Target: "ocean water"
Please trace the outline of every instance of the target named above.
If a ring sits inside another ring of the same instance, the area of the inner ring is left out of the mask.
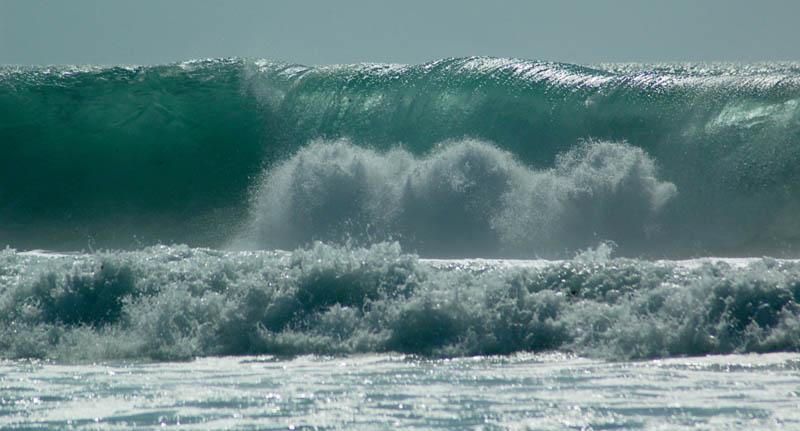
[[[800,425],[800,360],[793,354],[708,356],[703,358],[654,360],[639,362],[605,362],[558,354],[493,356],[446,359],[428,359],[397,355],[370,355],[341,357],[302,356],[288,361],[263,356],[202,358],[188,363],[108,363],[88,365],[61,365],[36,362],[0,363],[0,382],[3,386],[2,422],[5,429],[183,429],[194,430],[219,429],[263,430],[314,429],[482,429],[486,430],[641,429],[685,430],[772,429],[797,429]]]
[[[495,58],[461,58],[416,65],[367,64],[314,67],[259,60],[214,59],[153,66],[0,67],[0,248],[0,376],[0,429],[146,429],[166,427],[197,429],[368,429],[402,427],[424,429],[790,429],[800,427],[800,83],[800,65],[793,63],[735,64],[609,64],[586,66]]]

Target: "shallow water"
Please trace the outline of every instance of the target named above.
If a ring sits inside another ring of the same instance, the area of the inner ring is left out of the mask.
[[[395,429],[791,429],[800,426],[800,364],[797,310],[800,264],[797,260],[708,258],[679,261],[653,261],[611,258],[606,244],[567,260],[422,259],[403,253],[397,244],[383,243],[365,249],[322,245],[291,251],[236,252],[173,246],[148,248],[132,252],[68,253],[3,251],[0,255],[0,355],[0,430],[107,429]],[[506,355],[474,356],[476,352],[500,352]],[[683,357],[710,353],[727,355]]]
[[[187,429],[470,429],[793,429],[800,426],[800,355],[779,353],[764,355],[733,355],[632,362],[603,362],[556,354],[474,357],[435,360],[399,355],[375,355],[332,357],[306,356],[283,360],[266,357],[221,357],[200,359],[184,363],[121,363],[70,365],[23,361],[0,362],[0,426],[4,429],[152,429],[161,427]]]

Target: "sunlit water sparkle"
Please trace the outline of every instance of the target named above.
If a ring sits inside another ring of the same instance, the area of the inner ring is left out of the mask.
[[[0,364],[0,428],[5,429],[151,429],[159,427],[190,429],[454,429],[791,429],[800,426],[800,354],[737,355],[682,358],[636,362],[604,362],[557,354],[544,355],[522,354],[503,357],[493,356],[435,360],[399,355],[373,355],[334,357],[306,356],[289,359],[266,357],[215,357],[175,363],[109,363],[70,365],[24,361],[7,361]]]

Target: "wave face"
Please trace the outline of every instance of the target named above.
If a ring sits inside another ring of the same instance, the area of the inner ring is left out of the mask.
[[[577,249],[605,239],[616,242],[619,254],[657,256],[748,255],[798,256],[800,251],[800,66],[793,64],[727,65],[602,65],[595,68],[509,59],[469,58],[442,60],[420,65],[362,65],[315,67],[247,60],[212,60],[148,67],[0,68],[0,242],[16,247],[72,250],[90,247],[135,248],[157,243],[184,243],[194,246],[298,247],[313,240],[368,242],[393,240],[424,256],[569,256]]]
[[[238,252],[159,246],[131,252],[60,255],[22,254],[9,249],[0,252],[0,355],[7,358],[36,357],[83,361],[126,358],[179,359],[208,355],[271,354],[275,355],[332,354],[391,351],[440,356],[503,354],[519,351],[561,351],[608,359],[624,359],[741,352],[800,351],[800,263],[766,258],[740,262],[656,262],[610,258],[607,244],[565,261],[519,262],[512,266],[509,261],[425,261],[401,252],[398,243],[380,243],[367,248],[333,247],[319,243],[292,252]]]

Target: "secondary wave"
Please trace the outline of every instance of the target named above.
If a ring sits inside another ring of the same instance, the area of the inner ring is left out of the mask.
[[[0,353],[5,358],[36,357],[81,361],[127,358],[182,359],[207,355],[269,354],[282,355],[395,351],[440,356],[503,354],[519,351],[561,351],[602,358],[621,359],[741,352],[800,351],[800,262],[756,259],[742,265],[708,261],[685,263],[611,259],[607,244],[562,262],[524,263],[515,266],[467,261],[427,262],[401,252],[398,244],[384,243],[365,248],[334,247],[318,243],[292,252],[230,252],[182,247],[155,247],[133,252],[62,255],[21,254],[9,249],[0,252]]]

